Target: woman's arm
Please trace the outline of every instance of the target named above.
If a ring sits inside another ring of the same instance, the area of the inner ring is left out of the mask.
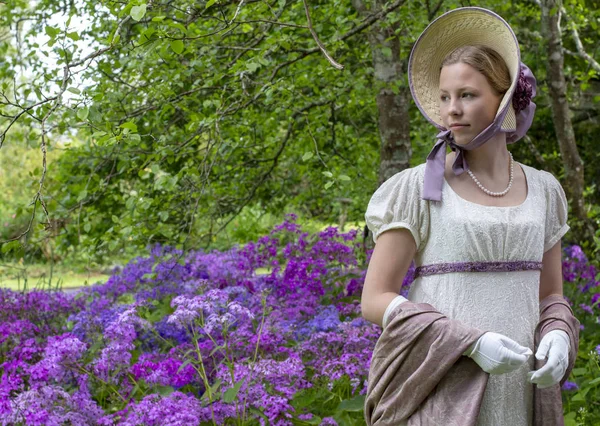
[[[378,237],[368,268],[362,293],[361,304],[362,315],[366,320],[381,326],[386,308],[389,304],[399,293],[405,276],[416,253],[416,242],[408,229],[401,228],[387,231],[383,233]]]
[[[540,301],[552,294],[563,295],[562,257],[561,242],[559,240],[553,247],[544,253],[542,261],[542,269],[540,277],[539,299]]]

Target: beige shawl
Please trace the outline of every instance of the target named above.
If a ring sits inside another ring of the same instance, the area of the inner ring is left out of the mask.
[[[414,303],[409,301],[401,304],[392,311],[389,323],[376,344],[371,361],[365,405],[365,419],[368,426],[396,426],[408,420],[408,426],[427,425],[467,426],[476,424],[489,374],[484,372],[473,360],[461,354],[485,332],[448,318],[426,303]],[[579,340],[579,324],[567,302],[559,295],[550,295],[540,302],[540,319],[535,331],[535,353],[542,337],[548,332],[555,329],[562,329],[569,335],[571,346],[568,368],[560,384],[544,389],[534,388],[534,426],[563,425],[561,386],[568,377],[576,359]],[[546,362],[535,359],[535,370],[541,368]]]

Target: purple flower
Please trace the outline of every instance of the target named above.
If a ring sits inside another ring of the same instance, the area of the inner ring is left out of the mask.
[[[585,263],[587,262],[587,258],[580,246],[576,245],[572,245],[565,248],[565,252],[568,258],[574,259],[578,261],[578,262]]]
[[[562,389],[562,390],[566,391],[570,391],[577,390],[579,389],[577,384],[573,382],[567,381],[563,384]]]
[[[69,371],[79,360],[88,346],[70,333],[66,333],[58,336],[50,336],[44,352],[44,358],[30,369],[31,379],[44,382],[52,379],[59,382],[65,378]]]
[[[124,426],[135,426],[139,425],[150,426],[175,425],[196,425],[206,420],[210,420],[210,417],[203,416],[200,402],[198,398],[176,391],[167,396],[152,394],[145,397],[139,402],[133,402],[128,405],[126,409],[113,415],[105,417],[99,424],[104,425],[111,425],[118,424]]]
[[[525,75],[523,66],[521,66],[516,88],[512,100],[512,104],[516,114],[525,109],[530,104],[533,94],[533,88],[531,84],[527,79]]]
[[[67,424],[78,425],[94,424],[103,413],[101,409],[88,397],[79,392],[73,397],[59,386],[43,386],[26,391],[17,395],[11,402],[11,413],[3,417],[3,424],[21,424],[46,426]]]
[[[171,314],[167,322],[186,329],[194,325],[197,320],[203,327],[205,332],[212,335],[215,331],[219,332],[222,328],[229,327],[241,320],[248,319],[254,319],[254,314],[247,308],[243,307],[237,302],[228,302],[229,295],[233,293],[222,290],[213,289],[203,295],[194,297],[179,296],[172,300],[171,306],[176,308],[175,312]]]
[[[178,388],[193,382],[196,378],[196,372],[191,364],[183,365],[183,361],[169,357],[164,359],[163,356],[151,354],[143,354],[135,365],[132,366],[132,373],[136,380],[144,379],[149,384],[156,384],[164,386],[171,386]]]
[[[117,319],[110,324],[105,332],[105,337],[109,342],[105,348],[101,350],[100,357],[94,361],[94,371],[104,380],[108,380],[111,374],[119,373],[122,369],[129,366],[131,358],[131,351],[135,348],[134,341],[137,336],[135,326],[145,329],[149,328],[151,324],[137,316],[137,304],[134,304],[117,317]]]

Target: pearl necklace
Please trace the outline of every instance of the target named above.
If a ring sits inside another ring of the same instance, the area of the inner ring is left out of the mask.
[[[509,182],[507,187],[504,191],[500,192],[493,192],[484,187],[470,170],[467,170],[468,173],[480,189],[487,194],[494,197],[501,197],[507,194],[511,188],[513,183],[513,157],[511,152],[509,152],[510,159],[509,163],[510,165],[509,178]]]

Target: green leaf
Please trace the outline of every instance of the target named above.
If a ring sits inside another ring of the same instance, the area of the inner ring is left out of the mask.
[[[211,6],[216,3],[217,0],[208,0],[205,6],[205,9],[209,8]]]
[[[89,109],[86,107],[82,108],[80,108],[77,112],[77,117],[82,121],[86,120],[89,114]]]
[[[589,386],[593,386],[599,383],[600,383],[600,377],[594,379],[588,383]]]
[[[345,181],[349,181],[352,179],[349,176],[345,175],[340,175],[339,178],[340,180]]]
[[[171,49],[177,54],[181,54],[183,51],[185,46],[182,40],[172,40],[170,44]]]
[[[167,17],[163,15],[159,16],[157,16],[153,18],[152,17],[152,22],[160,22],[162,21]]]
[[[334,181],[330,181],[328,182],[324,185],[324,189],[326,189],[326,190],[330,188],[334,183]]]
[[[137,132],[138,130],[136,125],[132,122],[126,122],[118,126],[124,129],[127,129],[133,132]]]
[[[156,387],[158,392],[161,396],[168,396],[174,392],[174,388],[170,386],[165,386],[159,385]]]
[[[226,346],[220,345],[212,349],[212,350],[209,355],[211,357],[213,356],[216,351],[226,348],[224,347]]]
[[[78,89],[73,87],[71,87],[67,88],[68,91],[75,94],[79,94],[82,92]]]
[[[220,380],[219,378],[213,385],[209,386],[210,391],[211,395],[215,395],[217,393],[218,389],[222,382],[221,378]],[[208,397],[208,390],[204,392],[205,393],[201,396],[200,400],[202,400],[206,397]]]
[[[365,395],[359,395],[355,397],[347,400],[342,401],[339,405],[337,409],[338,411],[355,412],[359,412],[363,411],[365,402]]]
[[[333,174],[331,172],[327,171],[323,171],[322,174],[327,177],[330,178],[334,177],[333,176]]]
[[[130,13],[131,18],[135,20],[135,21],[139,21],[143,18],[146,13],[146,8],[147,8],[146,4],[142,4],[144,5],[136,6],[132,7]]]
[[[46,34],[52,38],[55,38],[60,32],[61,31],[57,28],[52,27],[50,26],[46,26],[45,29]]]
[[[182,364],[181,364],[177,371],[177,373],[181,372],[181,371],[184,367],[190,363],[191,363],[192,359],[187,358]]]
[[[572,371],[573,375],[576,376],[580,376],[586,374],[588,370],[586,369],[588,368],[574,368]]]
[[[86,190],[84,190],[80,192],[77,198],[78,203],[79,202],[86,198],[88,194]]]
[[[574,412],[568,412],[564,417],[565,426],[576,426],[577,424],[576,417],[576,413]]]
[[[3,244],[1,251],[4,254],[8,253],[12,251],[16,251],[20,248],[21,244],[19,241],[13,241]]]
[[[245,380],[246,379],[243,379],[237,382],[236,382],[234,386],[226,391],[222,398],[223,402],[227,403],[231,403],[236,397],[239,392],[239,391]]]
[[[304,154],[302,158],[303,161],[307,161],[313,157],[314,155],[314,153],[310,151]]]
[[[114,223],[118,223],[119,221],[119,217],[115,216],[117,215],[112,215],[112,220]]]
[[[84,228],[85,233],[86,232],[90,232],[91,228],[91,224],[88,222],[89,223],[85,223],[83,228]]]
[[[67,37],[74,41],[76,41],[80,40],[80,37],[78,33],[76,32],[69,32],[68,34],[67,32]]]
[[[260,66],[261,65],[253,62],[249,62],[247,63],[246,64],[246,68],[252,72],[256,71]]]

